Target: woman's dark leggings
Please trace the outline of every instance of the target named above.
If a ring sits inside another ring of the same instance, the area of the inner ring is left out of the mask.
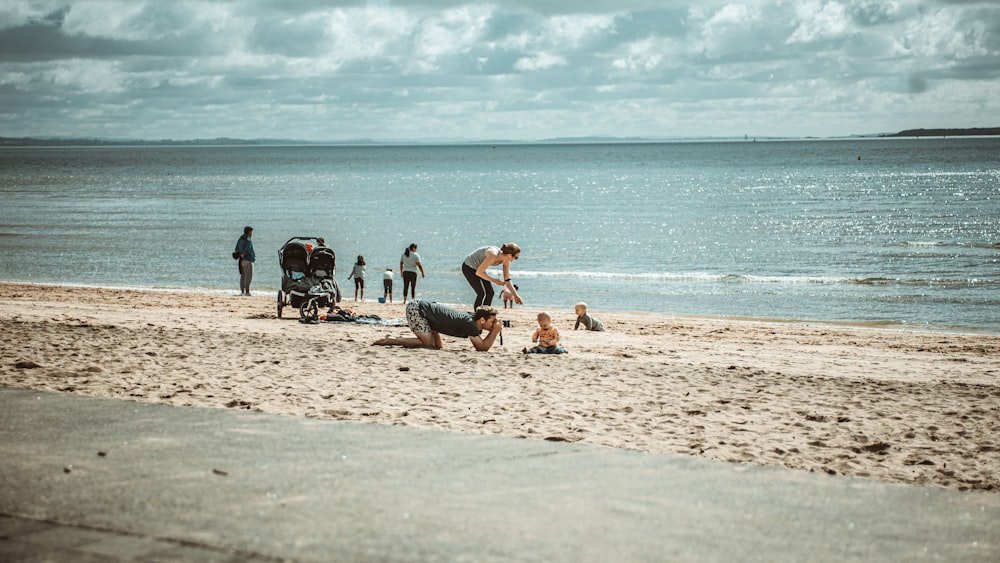
[[[407,291],[409,290],[411,294],[411,298],[415,298],[415,289],[417,281],[417,272],[402,272],[403,286],[403,298],[406,299]]]
[[[494,295],[494,291],[493,284],[481,278],[476,275],[476,270],[463,263],[462,271],[469,284],[473,288],[476,293],[475,307],[486,306],[491,306]]]

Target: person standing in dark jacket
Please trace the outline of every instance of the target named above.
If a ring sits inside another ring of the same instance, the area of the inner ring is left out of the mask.
[[[255,258],[255,255],[252,241],[253,229],[250,225],[244,228],[244,233],[237,242],[235,252],[239,255],[240,283],[241,296],[251,296],[250,287],[252,281]]]

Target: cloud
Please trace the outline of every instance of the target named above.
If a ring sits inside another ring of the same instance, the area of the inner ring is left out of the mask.
[[[557,66],[566,66],[566,61],[563,57],[550,54],[545,53],[528,57],[522,57],[515,62],[513,68],[520,71],[534,71],[547,70]]]
[[[810,43],[822,40],[839,39],[847,37],[853,30],[852,22],[844,5],[837,1],[823,2],[816,0],[796,4],[796,14],[799,24],[788,39],[788,43]]]
[[[910,93],[918,94],[926,92],[928,88],[928,83],[926,77],[919,73],[909,75],[909,89]]]
[[[928,0],[763,0],[682,2],[641,0],[560,2],[553,0],[488,3],[457,0],[307,1],[280,3],[258,0],[33,0],[0,2],[0,136],[61,135],[163,138],[276,137],[321,140],[353,139],[502,138],[522,139],[594,135],[802,135],[829,136],[922,127],[985,126],[1000,110],[1000,7],[993,2]]]

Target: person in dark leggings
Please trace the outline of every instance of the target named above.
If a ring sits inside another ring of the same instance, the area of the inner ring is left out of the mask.
[[[478,248],[468,255],[463,262],[462,269],[464,275],[470,285],[476,293],[475,307],[486,306],[491,306],[495,294],[493,284],[506,287],[510,292],[515,303],[524,304],[511,280],[509,271],[510,263],[518,259],[521,251],[520,247],[514,243],[507,243],[500,247],[492,246],[486,246]],[[493,266],[502,266],[503,279],[493,278],[486,270]]]
[[[349,280],[353,277],[355,284],[355,301],[359,301],[359,292],[360,294],[360,300],[364,302],[365,274],[365,269],[366,263],[363,256],[359,255],[356,262],[353,267],[352,272],[348,277]]]
[[[416,252],[417,248],[417,243],[411,243],[405,250],[400,259],[400,269],[403,282],[403,303],[407,303],[407,293],[409,292],[411,299],[415,299],[415,290],[418,270],[422,277],[426,277],[424,271],[419,254]]]

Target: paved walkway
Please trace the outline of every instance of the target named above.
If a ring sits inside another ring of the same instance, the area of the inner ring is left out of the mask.
[[[916,561],[1000,561],[1000,495],[950,491],[581,445],[268,415],[235,410],[172,407],[0,387],[0,561]]]

